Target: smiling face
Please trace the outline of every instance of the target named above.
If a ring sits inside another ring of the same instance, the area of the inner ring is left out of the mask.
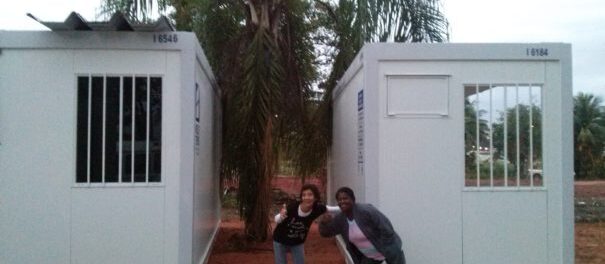
[[[308,189],[304,190],[303,190],[301,194],[301,205],[302,205],[308,208],[309,207],[314,203],[316,199],[314,194],[312,190]]]
[[[302,186],[300,194],[301,207],[305,212],[310,209],[311,209],[314,203],[320,200],[320,195],[319,191],[315,185],[311,184],[306,184]]]
[[[352,212],[352,208],[355,201],[345,192],[339,192],[336,197],[337,199],[338,206],[339,206],[342,212],[348,215]]]

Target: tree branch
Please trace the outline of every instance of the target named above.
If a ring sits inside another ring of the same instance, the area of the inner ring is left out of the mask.
[[[243,2],[247,5],[248,5],[250,13],[252,23],[256,25],[260,24],[259,23],[259,20],[258,15],[256,12],[255,6],[254,5],[251,1],[247,0]]]
[[[322,8],[326,10],[328,14],[335,22],[336,23],[338,23],[338,18],[335,13],[333,7],[328,3],[319,0],[315,0],[313,1],[321,7],[319,8]]]

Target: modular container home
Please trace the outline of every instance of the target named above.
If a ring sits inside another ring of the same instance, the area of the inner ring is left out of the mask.
[[[131,24],[118,13],[107,23],[88,23],[73,13],[64,23],[43,23],[53,30],[44,32],[18,32],[0,31],[0,235],[0,263],[203,263],[207,257],[220,220],[218,181],[218,159],[220,140],[220,108],[218,92],[210,67],[194,34],[174,31],[164,18],[152,25]]]
[[[348,186],[355,190],[359,201],[372,203],[388,216],[403,240],[403,248],[409,263],[437,264],[450,263],[478,264],[519,263],[574,263],[573,200],[571,48],[568,44],[546,43],[512,44],[388,44],[382,43],[363,46],[333,93],[333,143],[330,155],[329,190],[332,195],[339,186]]]

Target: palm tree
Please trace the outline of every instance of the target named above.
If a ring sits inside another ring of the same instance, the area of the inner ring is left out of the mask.
[[[238,177],[240,181],[239,197],[240,211],[246,222],[246,231],[249,236],[263,241],[267,226],[269,184],[279,148],[285,148],[287,153],[293,156],[299,171],[303,176],[316,171],[324,165],[331,134],[330,92],[365,41],[383,41],[389,39],[399,41],[444,41],[447,25],[434,0],[418,1],[413,11],[407,10],[402,1],[394,1],[386,4],[381,1],[340,1],[338,7],[316,0],[314,7],[309,1],[291,0],[287,1],[246,1],[245,15],[245,28],[240,31],[242,36],[254,35],[252,52],[243,55],[241,59],[233,59],[234,63],[229,63],[231,70],[218,66],[219,72],[226,74],[218,80],[230,80],[219,84],[226,91],[225,102],[225,121],[223,171],[226,177]],[[328,94],[319,106],[309,101],[309,89],[317,75],[315,67],[314,43],[310,42],[309,38],[328,40],[327,34],[337,35],[336,41],[328,41],[327,45],[334,48],[332,73],[323,86],[327,88]],[[222,59],[209,59],[216,62],[230,57],[220,49],[230,45],[217,45],[208,53],[222,54]],[[238,10],[230,1],[219,2],[219,10]],[[243,38],[237,38],[236,43],[249,43]],[[203,42],[213,39],[207,36],[200,36]],[[206,24],[212,24],[212,17],[207,16]],[[208,33],[216,32],[216,28],[205,30]],[[239,65],[244,65],[244,70],[235,70]],[[259,107],[250,104],[259,102]],[[407,16],[399,14],[415,13]],[[264,18],[261,12],[267,12]]]
[[[309,33],[313,27],[309,18],[310,5],[307,1],[291,0],[287,1],[273,0],[241,2],[228,1],[207,1],[207,8],[199,16],[204,23],[193,27],[200,35],[217,75],[219,85],[223,90],[224,119],[223,176],[238,178],[240,186],[238,196],[240,214],[245,221],[247,238],[261,241],[266,239],[270,228],[268,218],[270,206],[270,183],[277,161],[278,149],[288,145],[291,140],[298,137],[306,120],[310,84],[315,76],[313,46],[309,39]],[[225,36],[214,28],[207,28],[213,25],[226,25],[238,34]]]
[[[126,17],[132,21],[143,22],[148,22],[152,20],[154,5],[155,5],[159,13],[165,12],[170,0],[135,0],[137,1],[129,0],[103,0],[100,8],[99,15],[108,18],[112,16],[116,11],[122,12]]]
[[[402,42],[442,42],[448,39],[447,29],[448,23],[440,9],[438,0],[339,0],[337,4],[332,1],[314,0],[316,13],[320,26],[315,33],[316,43],[326,50],[327,64],[330,69],[326,79],[318,85],[325,90],[324,98],[313,115],[311,125],[301,143],[301,147],[297,159],[299,170],[306,171],[313,171],[324,165],[332,134],[332,114],[331,97],[333,89],[365,42],[383,42],[387,41]],[[309,141],[315,144],[304,144]]]
[[[575,152],[574,161],[577,178],[585,178],[593,176],[595,168],[601,158],[603,150],[603,141],[605,138],[605,115],[602,106],[602,99],[591,94],[580,93],[574,97],[574,140]]]
[[[266,240],[269,227],[269,208],[270,182],[277,160],[277,153],[285,153],[295,157],[299,171],[305,175],[313,172],[324,165],[330,134],[330,92],[364,42],[379,41],[441,41],[445,39],[447,24],[438,9],[436,0],[392,1],[363,0],[351,1],[342,0],[336,5],[329,2],[302,0],[173,0],[169,3],[176,9],[172,16],[179,30],[193,30],[198,36],[222,90],[223,114],[223,142],[222,177],[239,179],[238,201],[240,213],[246,224],[245,230],[248,237],[255,240]],[[328,55],[332,65],[332,71],[327,79],[319,85],[325,87],[328,95],[320,105],[309,101],[311,86],[318,77],[314,49],[317,40],[334,51]],[[153,0],[136,0],[137,6],[152,6]],[[130,0],[105,0],[128,2]]]

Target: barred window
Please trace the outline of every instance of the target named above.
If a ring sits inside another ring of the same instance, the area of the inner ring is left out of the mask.
[[[471,187],[516,189],[520,188],[543,187],[544,176],[542,172],[542,84],[481,84],[465,85],[465,185],[467,189]]]
[[[162,78],[154,76],[135,76],[89,75],[77,77],[77,126],[76,183],[161,183],[162,107]]]

